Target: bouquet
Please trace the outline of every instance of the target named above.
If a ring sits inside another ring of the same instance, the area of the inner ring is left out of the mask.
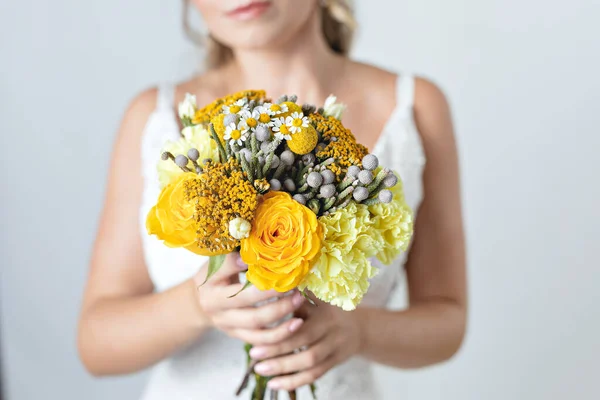
[[[379,159],[367,150],[340,121],[345,108],[331,95],[322,107],[297,104],[297,96],[283,96],[273,103],[263,91],[249,90],[226,96],[198,110],[195,96],[188,94],[179,107],[179,115],[183,128],[181,138],[165,144],[158,166],[159,178],[162,189],[157,202],[147,216],[147,230],[171,247],[182,247],[199,255],[209,256],[207,280],[220,268],[226,255],[237,250],[248,267],[244,289],[252,285],[261,290],[275,289],[279,293],[298,288],[307,298],[309,292],[322,301],[349,310],[355,309],[369,288],[369,280],[378,273],[369,260],[374,257],[387,264],[408,247],[412,234],[412,212],[405,202],[400,179],[396,173],[379,165]],[[268,378],[255,375],[256,383],[252,399],[263,399]],[[251,364],[241,389],[246,386],[252,369]]]

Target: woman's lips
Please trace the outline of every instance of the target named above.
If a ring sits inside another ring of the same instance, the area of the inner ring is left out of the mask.
[[[268,10],[271,5],[271,3],[267,1],[254,1],[249,4],[244,6],[239,7],[227,13],[229,17],[240,21],[244,21],[253,19],[258,17]]]

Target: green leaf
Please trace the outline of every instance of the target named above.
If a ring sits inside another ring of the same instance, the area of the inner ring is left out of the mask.
[[[210,256],[209,258],[209,262],[207,274],[205,281],[199,286],[202,286],[207,282],[209,278],[215,274],[222,266],[224,262],[226,255],[217,255],[215,256]]]
[[[239,291],[234,294],[230,296],[228,296],[228,298],[232,298],[236,296],[243,291],[249,287],[253,285],[252,284],[250,281],[247,281],[244,285]]]

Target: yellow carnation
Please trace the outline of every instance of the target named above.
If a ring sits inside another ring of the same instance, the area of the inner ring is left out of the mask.
[[[197,254],[210,256],[196,245],[196,225],[194,217],[195,205],[186,199],[185,182],[199,178],[195,173],[181,173],[169,184],[163,188],[156,205],[152,208],[148,214],[146,222],[146,227],[149,234],[155,235],[169,247],[183,247]]]
[[[352,310],[356,308],[369,288],[369,279],[375,275],[377,271],[367,259],[383,249],[383,238],[371,231],[369,211],[365,205],[351,203],[347,206],[327,216],[320,217],[319,221],[324,231],[324,239],[318,263],[313,268],[299,286],[301,290],[307,288],[320,299],[347,310]]]
[[[383,238],[383,248],[377,252],[376,256],[383,264],[390,264],[401,252],[406,251],[410,242],[413,232],[413,218],[412,211],[405,201],[403,194],[402,183],[399,177],[398,183],[390,189],[393,194],[393,198],[391,202],[386,204],[380,203],[368,207],[371,214],[371,219],[372,229]]]
[[[199,159],[200,163],[204,159],[209,158],[219,162],[220,158],[217,145],[211,138],[210,132],[202,125],[188,126],[182,130],[182,137],[174,141],[168,141],[164,146],[161,153],[166,151],[171,153],[175,156],[182,154],[186,156],[189,149],[194,148],[198,150],[200,155]],[[174,177],[182,174],[183,172],[171,159],[166,160],[159,160],[157,168],[160,186],[162,188],[169,184]],[[193,166],[190,161],[187,167],[193,170]]]
[[[259,289],[264,290],[274,289],[280,292],[285,292],[297,287],[309,271],[318,257],[321,248],[322,230],[316,216],[311,210],[292,199],[288,193],[276,191],[271,191],[266,194],[256,210],[249,237],[242,240],[240,253],[243,260],[248,266],[247,279]]]

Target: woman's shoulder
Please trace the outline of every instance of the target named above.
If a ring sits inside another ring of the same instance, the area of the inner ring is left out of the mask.
[[[382,89],[386,88],[395,90],[399,82],[413,85],[414,91],[414,103],[415,107],[426,107],[432,103],[438,103],[445,100],[445,96],[440,86],[430,79],[418,74],[407,72],[401,72],[393,71],[370,64],[359,62],[352,62],[352,76],[357,77],[356,81],[363,83],[368,81],[368,86],[374,88]]]

